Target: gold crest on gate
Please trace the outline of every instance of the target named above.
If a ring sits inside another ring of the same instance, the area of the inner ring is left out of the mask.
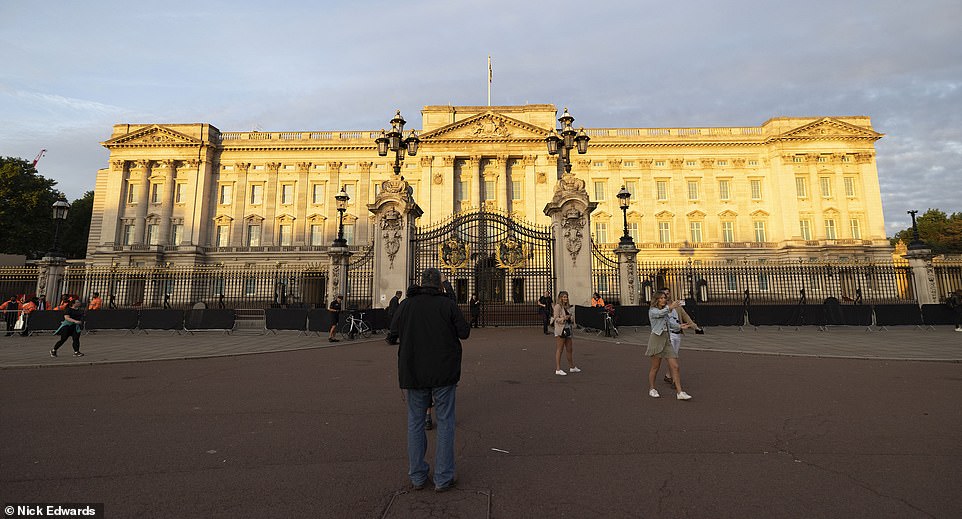
[[[525,245],[521,243],[516,239],[512,237],[508,237],[507,239],[500,243],[496,249],[496,259],[498,267],[512,272],[516,269],[525,267],[527,257]]]
[[[439,259],[441,266],[447,268],[454,270],[466,267],[468,262],[469,254],[469,246],[465,243],[455,238],[451,238],[440,244],[438,249]]]

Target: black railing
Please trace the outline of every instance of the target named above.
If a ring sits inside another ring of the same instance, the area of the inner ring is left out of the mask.
[[[592,241],[592,266],[591,275],[593,292],[598,292],[604,301],[609,304],[620,304],[621,299],[620,294],[620,284],[619,259],[613,252],[602,250]]]

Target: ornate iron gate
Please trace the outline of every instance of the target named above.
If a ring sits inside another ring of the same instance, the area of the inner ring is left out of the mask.
[[[418,284],[420,273],[428,267],[439,268],[451,283],[466,317],[470,319],[469,302],[471,295],[477,294],[481,303],[480,324],[489,326],[541,324],[537,310],[537,300],[547,291],[552,292],[556,287],[553,266],[553,240],[550,228],[521,223],[502,213],[482,210],[476,212],[460,213],[437,225],[417,230],[412,238],[412,271],[410,275],[410,284]]]
[[[602,251],[592,240],[592,269],[591,273],[593,292],[598,292],[604,301],[609,304],[620,304],[620,290],[619,261],[618,257],[609,251]]]
[[[370,308],[373,300],[374,252],[374,246],[372,244],[357,252],[351,257],[347,267],[347,283],[344,309],[363,309]]]

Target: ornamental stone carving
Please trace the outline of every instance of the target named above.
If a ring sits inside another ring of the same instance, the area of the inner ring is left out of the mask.
[[[523,166],[528,167],[532,167],[536,164],[537,156],[533,155],[527,155],[523,157],[522,162]]]
[[[639,166],[643,169],[649,169],[652,167],[653,163],[653,159],[641,159],[637,161]]]
[[[436,185],[442,185],[443,183],[443,176],[441,172],[436,172],[433,176],[433,183]]]
[[[193,169],[197,167],[200,163],[197,159],[190,159],[186,160],[178,161],[177,169]]]
[[[270,173],[276,174],[278,171],[281,165],[279,162],[270,162],[266,164],[266,167]]]
[[[635,305],[635,296],[636,292],[635,287],[635,279],[637,278],[636,271],[636,259],[633,254],[626,257],[627,283],[628,283],[629,305]]]
[[[383,242],[386,251],[390,262],[389,268],[393,269],[394,262],[396,255],[400,249],[400,241],[402,237],[402,226],[401,222],[402,216],[394,207],[390,207],[382,216],[380,225]]]
[[[741,168],[745,166],[746,162],[747,161],[743,158],[735,158],[731,161],[734,167]]]
[[[117,171],[123,171],[127,162],[124,160],[113,160],[110,162],[111,168],[112,170]]]
[[[547,181],[547,175],[544,171],[540,171],[536,173],[536,182],[539,184],[545,184]]]
[[[434,158],[433,156],[422,156],[419,161],[420,167],[424,168],[432,166]]]
[[[455,162],[455,158],[450,156],[446,156],[442,158],[442,163],[444,167],[453,167]]]
[[[245,173],[247,173],[249,169],[251,164],[247,162],[237,162],[239,163],[235,163],[234,168],[235,166],[235,171]]]
[[[574,264],[582,248],[583,240],[583,230],[586,224],[586,220],[582,212],[576,209],[570,209],[564,215],[562,223],[562,227],[566,250],[568,251]]]
[[[684,164],[684,160],[680,158],[672,158],[674,159],[669,159],[669,163],[672,168],[680,168]]]
[[[359,171],[363,174],[370,174],[370,171],[373,165],[373,162],[366,161],[362,161],[357,164]]]
[[[564,175],[558,182],[555,189],[555,193],[553,198],[553,202],[560,205],[562,201],[568,198],[575,197],[580,198],[579,195],[585,192],[585,182],[573,175]]]
[[[715,163],[715,160],[711,158],[703,158],[699,160],[703,169],[712,169]]]
[[[312,164],[311,162],[298,162],[296,165],[296,169],[298,174],[308,174]]]
[[[485,118],[487,119],[477,121],[472,132],[474,136],[484,138],[505,137],[509,137],[511,134],[503,121],[492,118]]]

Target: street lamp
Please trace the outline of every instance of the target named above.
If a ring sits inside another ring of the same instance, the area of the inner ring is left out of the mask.
[[[629,248],[634,246],[633,240],[629,233],[627,218],[627,210],[629,206],[629,201],[631,194],[624,185],[616,195],[619,200],[621,208],[623,212],[624,222],[624,233],[619,242],[619,247]]]
[[[926,248],[925,243],[921,240],[916,220],[916,214],[919,212],[916,210],[911,210],[906,212],[911,216],[912,222],[912,240],[908,245],[907,249],[911,250],[924,249]]]
[[[563,114],[558,120],[562,126],[559,136],[559,130],[552,130],[552,133],[545,139],[547,146],[549,155],[560,154],[564,169],[564,174],[569,174],[571,171],[570,150],[576,146],[579,154],[584,154],[587,150],[587,144],[590,139],[582,128],[580,132],[575,130],[572,126],[574,119],[568,112],[566,107]]]
[[[405,150],[409,156],[415,156],[417,152],[420,141],[416,133],[413,129],[407,138],[403,138],[403,129],[406,122],[401,115],[398,109],[395,116],[390,122],[392,130],[386,133],[383,128],[380,135],[375,141],[379,156],[386,156],[389,150],[395,153],[394,163],[393,168],[395,176],[399,176],[401,171],[401,164],[403,163]]]
[[[52,217],[55,223],[55,234],[52,249],[50,255],[55,257],[60,255],[59,244],[59,234],[61,225],[66,219],[70,204],[64,200],[59,200],[52,205]]]
[[[347,243],[344,237],[344,228],[343,221],[344,213],[346,210],[347,204],[350,199],[349,195],[347,194],[342,185],[342,189],[334,196],[337,203],[337,210],[339,214],[339,220],[338,237],[333,242],[333,246],[338,247],[346,247]]]

